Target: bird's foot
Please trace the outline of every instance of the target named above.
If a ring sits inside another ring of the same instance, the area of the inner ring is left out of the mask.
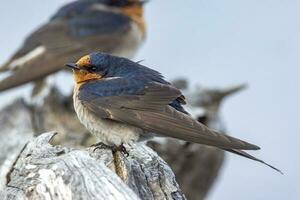
[[[120,152],[127,157],[129,156],[129,154],[123,143],[121,145],[117,146],[115,145],[111,146],[106,144],[102,142],[98,142],[98,143],[91,145],[91,147],[95,147],[93,151],[94,152],[98,149],[108,149],[112,150],[113,153]]]
[[[112,149],[113,153],[116,153],[118,151],[122,153],[123,153],[123,156],[124,154],[127,158],[129,155],[129,153],[125,147],[123,143],[122,144],[118,146],[114,146]]]
[[[113,150],[114,146],[110,146],[102,142],[98,142],[98,143],[92,145],[89,147],[94,147],[93,153],[94,152],[99,149],[109,149]]]
[[[124,156],[128,157],[129,155],[128,151],[126,149],[123,144],[119,145],[120,146],[114,145],[108,145],[102,142],[98,142],[98,143],[91,145],[91,147],[94,147],[93,153],[94,152],[98,149],[110,149],[112,152],[115,169],[116,174],[125,182],[127,182],[128,178],[128,174],[125,162],[124,163],[123,156]]]
[[[122,144],[118,146],[114,146],[114,147],[112,150],[113,159],[115,168],[116,175],[117,174],[126,184],[128,180],[128,173],[126,165],[124,158],[125,155],[127,157],[129,154],[123,144]]]

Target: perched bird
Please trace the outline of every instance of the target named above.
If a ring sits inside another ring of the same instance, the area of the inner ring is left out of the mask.
[[[123,143],[129,144],[135,142],[146,140],[154,136],[162,136],[171,137],[191,142],[213,146],[229,151],[236,150],[256,150],[261,149],[257,146],[249,143],[218,132],[210,129],[193,118],[186,112],[182,106],[185,102],[185,99],[181,92],[164,79],[162,75],[158,72],[125,58],[118,57],[103,53],[92,53],[78,60],[78,62],[66,64],[66,66],[72,68],[74,77],[76,83],[73,96],[74,107],[78,117],[82,124],[105,145],[122,147]]]
[[[143,16],[143,5],[146,1],[134,0],[79,0],[70,3],[59,9],[57,13],[53,15],[49,22],[43,25],[31,34],[25,41],[19,50],[0,68],[0,72],[10,71],[9,75],[0,82],[0,92],[32,81],[41,80],[48,75],[61,70],[61,66],[93,51],[99,51],[108,53],[119,56],[131,58],[135,53],[145,37],[145,24]]]

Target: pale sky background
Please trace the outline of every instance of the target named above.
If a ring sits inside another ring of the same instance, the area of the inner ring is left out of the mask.
[[[144,64],[160,71],[169,79],[181,76],[188,77],[193,83],[213,87],[213,86],[224,87],[240,83],[249,83],[249,89],[227,100],[222,109],[222,115],[229,131],[233,135],[252,142],[261,146],[262,150],[254,154],[283,170],[285,174],[283,176],[260,164],[234,155],[229,155],[223,172],[208,199],[212,200],[229,199],[257,200],[266,199],[279,200],[284,199],[295,200],[300,199],[300,190],[299,181],[300,177],[299,134],[300,129],[299,114],[300,93],[299,89],[300,83],[300,11],[300,0],[294,0],[199,0],[151,0],[146,9],[146,18],[148,22],[148,38],[135,60],[145,59]],[[1,40],[0,55],[0,63],[4,62],[7,57],[12,54],[21,43],[26,35],[39,25],[46,21],[66,0],[60,0],[42,1],[38,0],[10,0],[1,2],[0,13],[0,36]],[[0,102],[8,102],[14,96],[26,93],[28,89],[23,88],[0,95]]]

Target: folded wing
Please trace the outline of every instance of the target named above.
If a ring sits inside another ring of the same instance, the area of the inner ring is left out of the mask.
[[[108,118],[117,121],[130,124],[164,136],[172,137],[191,142],[219,147],[220,148],[233,149],[256,150],[260,147],[241,140],[222,134],[209,128],[193,119],[188,115],[178,111],[170,105],[175,99],[179,98],[183,99],[180,91],[170,85],[153,82],[149,83],[140,83],[134,80],[128,80],[121,78],[103,81],[97,81],[92,83],[88,83],[80,87],[79,98],[86,107],[92,112],[102,118]]]

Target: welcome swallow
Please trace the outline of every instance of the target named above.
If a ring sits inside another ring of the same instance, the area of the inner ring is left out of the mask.
[[[163,76],[158,72],[125,58],[118,57],[103,53],[92,53],[83,57],[76,63],[65,64],[69,67],[73,69],[75,83],[73,98],[75,110],[79,119],[83,125],[105,145],[118,146],[124,143],[128,144],[148,139],[154,136],[172,137],[190,142],[213,146],[253,159],[247,154],[243,154],[243,150],[256,150],[260,149],[258,146],[218,132],[207,127],[190,116],[182,107],[185,103],[185,98],[180,91],[164,80]],[[276,170],[280,170],[270,166]]]

